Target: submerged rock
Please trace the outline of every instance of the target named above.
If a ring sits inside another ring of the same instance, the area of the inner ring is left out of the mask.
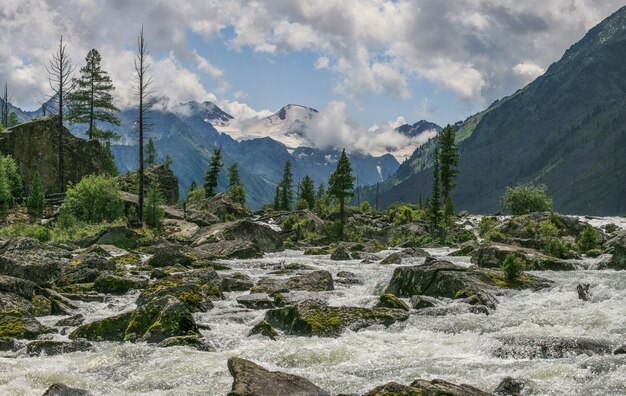
[[[44,355],[49,356],[53,355],[83,351],[90,351],[93,349],[91,344],[84,340],[64,341],[42,340],[29,342],[26,348],[26,353],[31,356]]]
[[[374,307],[379,308],[391,308],[400,309],[406,311],[410,310],[408,305],[393,294],[384,294],[380,296],[378,304]]]
[[[167,338],[160,342],[156,345],[163,348],[179,346],[186,347],[191,347],[201,351],[215,351],[214,347],[207,343],[205,339],[198,335],[187,335],[183,336],[175,336]]]
[[[577,287],[578,298],[584,301],[588,301],[590,297],[590,284],[578,284]]]
[[[69,387],[63,384],[55,383],[50,386],[44,393],[43,396],[91,396],[92,394],[86,390],[75,388]]]
[[[343,245],[339,245],[332,253],[330,257],[332,259],[330,260],[340,261],[351,260],[352,258],[350,252],[347,247]]]
[[[538,358],[543,359],[556,359],[584,354],[589,355],[602,355],[611,353],[611,345],[601,341],[584,338],[554,337],[544,336],[540,337],[520,336],[521,337],[510,336],[506,337],[498,337],[497,340],[502,344],[493,349],[493,355],[499,358],[532,359]]]
[[[256,335],[258,334],[270,338],[271,340],[275,340],[277,336],[277,332],[267,321],[263,320],[252,328],[249,335]]]
[[[427,296],[419,295],[413,295],[410,299],[411,306],[415,309],[420,309],[434,307],[442,304],[442,302],[436,298]]]
[[[349,329],[354,331],[378,324],[388,326],[396,322],[408,319],[408,313],[404,310],[388,308],[375,308],[349,307],[343,306],[339,307],[329,306],[322,302],[314,300],[306,300],[281,308],[269,310],[265,316],[265,320],[273,326],[293,335],[304,336],[338,337],[344,330]]]
[[[222,290],[226,292],[237,291],[246,291],[251,289],[255,285],[251,278],[247,275],[239,272],[236,272],[231,275],[222,276],[221,286]]]
[[[609,262],[608,267],[612,269],[619,270],[626,270],[626,230],[622,230],[616,237],[609,241],[608,245],[613,247],[613,254],[611,259]]]
[[[624,344],[623,344],[614,350],[613,353],[615,355],[621,355],[626,354],[626,343]]]
[[[494,394],[500,396],[520,396],[522,391],[526,387],[524,381],[510,377],[504,377],[494,391]]]
[[[290,396],[294,395],[303,396],[330,396],[330,394],[315,385],[305,378],[290,374],[276,371],[272,372],[250,361],[232,356],[228,361],[228,367],[229,371],[233,377],[232,389],[229,395],[234,396]]]
[[[275,307],[274,300],[269,297],[267,293],[254,293],[246,295],[237,297],[236,301],[240,304],[248,308],[255,309],[270,309]]]

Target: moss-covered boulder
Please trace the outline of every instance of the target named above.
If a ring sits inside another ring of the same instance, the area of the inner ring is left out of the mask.
[[[198,335],[186,335],[182,336],[177,336],[169,337],[158,343],[158,347],[166,348],[169,347],[188,347],[196,349],[202,351],[213,351],[215,350],[211,345],[207,343],[205,339]]]
[[[110,260],[106,257],[102,255],[91,253],[86,254],[82,254],[72,259],[63,267],[61,276],[56,282],[56,286],[62,287],[67,285],[87,283],[92,283],[104,271],[116,271],[116,263]]]
[[[380,296],[379,301],[376,305],[377,308],[392,308],[407,311],[411,310],[408,305],[393,294],[388,293]]]
[[[613,254],[611,260],[609,261],[608,268],[619,270],[626,270],[626,230],[623,230],[614,238],[608,243],[613,249]]]
[[[250,336],[255,335],[261,335],[270,338],[271,340],[275,340],[277,336],[277,331],[266,321],[264,320],[253,326],[249,334]]]
[[[304,255],[325,255],[330,254],[332,253],[332,249],[330,247],[326,246],[327,247],[309,247],[304,250]]]
[[[340,261],[351,260],[352,258],[350,252],[346,246],[344,245],[340,245],[335,248],[335,249],[330,256],[331,260]]]
[[[237,291],[246,291],[251,289],[255,285],[251,278],[247,275],[239,272],[234,273],[229,275],[225,275],[221,276],[222,280],[221,285],[222,290],[226,292]]]
[[[378,387],[364,394],[364,396],[493,396],[493,395],[472,386],[464,384],[459,385],[451,383],[447,381],[435,379],[436,380],[425,380],[419,379],[414,381],[408,386],[392,382]]]
[[[148,284],[148,280],[137,276],[126,275],[124,276],[120,276],[108,273],[103,273],[94,282],[94,289],[100,293],[117,294],[123,294],[131,290],[138,289],[144,289]]]
[[[233,377],[233,382],[230,396],[283,396],[291,395],[306,396],[330,396],[330,394],[315,385],[308,380],[298,376],[281,372],[272,372],[250,361],[241,358],[233,357],[228,360],[228,367],[229,371]]]
[[[257,283],[255,287],[250,290],[254,293],[265,293],[270,294],[293,291],[304,291],[317,292],[334,290],[333,278],[329,272],[324,270],[319,270],[288,278],[289,279],[273,278],[261,278]]]
[[[158,343],[167,338],[177,336],[198,335],[199,331],[190,311],[184,303],[172,296],[167,295],[162,297],[154,299],[143,305],[138,306],[134,311],[82,325],[69,334],[69,339],[76,339],[82,338],[94,341],[146,341],[152,343]]]
[[[49,329],[38,321],[31,315],[27,313],[15,311],[5,311],[0,313],[0,338],[23,339],[34,339],[43,334],[49,331]]]
[[[410,297],[414,295],[424,295],[432,297],[443,297],[455,299],[462,298],[469,298],[476,295],[482,296],[486,300],[491,301],[495,299],[491,292],[497,292],[499,288],[514,288],[519,289],[526,288],[537,289],[546,287],[552,283],[541,278],[524,273],[517,282],[510,284],[505,282],[503,271],[478,268],[472,267],[468,268],[456,265],[446,261],[435,261],[424,265],[399,267],[395,269],[391,280],[385,291],[400,297]]]
[[[576,268],[572,263],[546,255],[533,249],[519,247],[515,246],[496,243],[489,243],[478,248],[472,257],[472,263],[484,268],[500,268],[508,255],[511,254],[522,259],[526,266],[526,270],[553,270],[557,271],[570,270],[575,270]]]
[[[349,329],[354,331],[378,324],[388,326],[398,321],[405,321],[408,317],[408,312],[398,309],[384,308],[340,307],[327,306],[322,302],[314,300],[306,300],[296,304],[268,311],[265,316],[265,320],[274,327],[285,331],[289,334],[303,336],[338,337],[344,330]]]
[[[168,244],[163,246],[158,247],[151,258],[147,262],[148,265],[152,267],[166,267],[170,266],[181,265],[186,267],[191,265],[195,261],[201,258],[200,254],[192,248],[186,246],[175,244]]]

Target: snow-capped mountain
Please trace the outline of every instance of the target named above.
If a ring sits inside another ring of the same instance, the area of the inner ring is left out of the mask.
[[[317,110],[304,106],[293,104],[288,104],[269,117],[244,120],[229,119],[226,122],[222,119],[216,119],[210,122],[218,131],[229,135],[238,141],[269,137],[285,145],[290,151],[300,147],[314,147],[313,143],[306,135],[306,129],[315,116],[318,112]]]

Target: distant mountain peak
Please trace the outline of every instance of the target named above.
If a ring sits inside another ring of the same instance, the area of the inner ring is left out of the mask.
[[[413,124],[405,124],[395,129],[400,133],[409,137],[415,137],[426,131],[435,130],[439,133],[442,129],[442,127],[434,123],[425,120],[421,120]]]

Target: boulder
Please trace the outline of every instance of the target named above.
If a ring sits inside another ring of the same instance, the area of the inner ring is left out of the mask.
[[[331,395],[304,378],[283,372],[272,372],[250,361],[232,356],[228,361],[228,367],[229,371],[233,377],[233,382],[231,391],[228,395],[235,396],[289,396],[293,395],[304,396],[329,396]]]
[[[195,249],[185,246],[177,244],[168,244],[157,247],[153,255],[147,262],[147,264],[152,267],[163,267],[180,265],[185,266],[190,266],[195,261],[201,258],[200,254]]]
[[[622,344],[622,345],[615,349],[613,352],[614,355],[622,355],[626,354],[626,344]]]
[[[271,340],[275,340],[277,336],[277,332],[275,330],[267,321],[263,320],[252,328],[248,336],[257,335],[261,335],[270,338]]]
[[[266,293],[255,293],[246,295],[235,298],[237,299],[235,300],[240,304],[248,308],[253,309],[270,309],[275,307],[274,300],[269,297]]]
[[[246,291],[251,289],[255,285],[251,278],[247,275],[239,272],[236,272],[230,275],[222,275],[221,287],[224,292],[238,291]]]
[[[162,348],[179,346],[186,347],[191,347],[201,351],[216,351],[205,339],[200,336],[196,335],[186,335],[184,336],[175,336],[167,338],[160,342],[159,342],[157,346]]]
[[[34,239],[17,237],[12,239],[0,246],[0,275],[6,275],[29,280],[39,285],[48,285],[59,278],[63,266],[71,256],[71,252],[44,244]]]
[[[188,241],[197,233],[200,228],[199,225],[189,221],[178,219],[164,219],[162,223],[162,228],[163,232],[169,240],[184,242]],[[203,224],[204,225],[208,225],[213,223]]]
[[[380,296],[378,304],[374,307],[379,308],[391,308],[400,309],[405,311],[409,311],[409,306],[405,302],[401,300],[393,294],[384,294]]]
[[[494,348],[492,353],[495,357],[502,358],[527,359],[557,359],[585,354],[588,355],[602,355],[611,353],[611,345],[605,342],[584,338],[557,337],[543,336],[538,337],[526,336],[506,336],[497,338],[500,345]]]
[[[157,280],[152,283],[142,291],[137,300],[138,305],[145,304],[152,300],[167,296],[172,296],[184,303],[191,312],[205,312],[213,308],[213,304],[210,299],[221,296],[221,290],[219,284],[219,277],[210,279],[188,275],[177,275],[168,276]],[[205,276],[216,272],[209,267],[206,272]]]
[[[622,230],[617,236],[607,243],[613,248],[613,254],[611,260],[609,261],[608,268],[618,270],[626,270],[626,230]]]
[[[23,339],[35,339],[40,335],[48,332],[50,330],[38,321],[31,315],[27,313],[14,311],[5,311],[0,313],[0,338]]]
[[[319,270],[296,276],[287,279],[265,278],[261,278],[256,285],[251,291],[255,293],[263,293],[272,294],[280,292],[297,291],[302,291],[317,292],[334,290],[332,275],[327,271],[323,270]]]
[[[534,249],[524,248],[496,243],[489,243],[478,248],[471,259],[472,263],[477,265],[482,268],[500,268],[502,264],[508,255],[512,254],[524,261],[527,270],[574,270],[577,268],[571,263],[563,260],[548,256]]]
[[[66,353],[70,353],[82,351],[90,351],[93,349],[90,343],[84,340],[64,341],[42,340],[37,340],[28,343],[26,349],[26,353],[31,356],[45,355],[49,356]]]
[[[363,283],[356,274],[351,272],[345,271],[339,271],[336,275],[334,282],[346,285],[359,285]]]
[[[408,386],[392,382],[386,384],[378,387],[364,394],[363,396],[379,396],[383,395],[388,396],[489,396],[493,394],[484,392],[477,388],[464,384],[458,385],[442,380],[435,379],[430,381],[426,380],[418,379]]]
[[[102,256],[94,254],[86,254],[84,255],[80,255],[72,259],[68,264],[63,267],[61,276],[55,284],[60,287],[74,284],[91,283],[104,271],[116,271],[116,263]]]
[[[83,238],[74,242],[75,243],[82,248],[86,248],[95,244],[102,245],[112,245],[122,249],[133,248],[138,244],[139,236],[136,232],[124,226],[116,226],[112,227],[109,227],[97,234],[92,236]]]
[[[525,384],[522,380],[516,379],[512,377],[504,377],[494,391],[494,394],[500,396],[520,396],[525,386]]]
[[[94,282],[94,289],[100,293],[117,294],[123,294],[131,290],[138,289],[143,289],[148,286],[148,280],[144,278],[130,275],[120,276],[108,273],[100,275]]]
[[[396,322],[408,319],[408,312],[399,309],[385,308],[339,307],[329,306],[322,302],[314,300],[306,300],[285,307],[269,310],[265,316],[265,320],[274,327],[285,331],[289,334],[303,336],[337,337],[345,330],[349,329],[354,331],[374,325],[380,324],[388,326]]]
[[[501,271],[492,270],[472,267],[468,268],[460,266],[444,261],[433,261],[423,265],[399,267],[395,269],[391,280],[385,291],[400,297],[411,297],[415,295],[423,295],[433,297],[444,297],[454,299],[476,297],[478,301],[489,307],[495,307],[495,297],[491,294],[502,287],[509,287],[538,289],[551,285],[550,281],[524,273],[516,283],[512,285],[507,284]]]
[[[324,255],[331,254],[332,251],[331,251],[330,247],[326,246],[327,247],[309,247],[304,250],[304,255]]]
[[[85,319],[83,315],[81,314],[77,314],[64,319],[59,320],[55,324],[55,326],[60,327],[74,327],[79,326],[83,323]]]
[[[217,224],[200,229],[193,238],[192,246],[194,247],[207,258],[248,258],[261,257],[264,252],[274,252],[282,250],[282,245],[283,239],[280,233],[265,225],[246,220],[239,221],[229,222]]]
[[[332,253],[330,257],[332,259],[330,260],[340,261],[351,260],[352,258],[350,253],[347,247],[343,245],[339,245]]]
[[[419,309],[435,307],[441,305],[442,303],[441,301],[433,297],[426,296],[422,295],[413,295],[410,299],[411,306],[415,309]]]
[[[69,339],[76,339],[82,338],[92,341],[146,341],[150,343],[158,343],[170,337],[193,335],[199,335],[199,330],[187,306],[175,297],[167,295],[149,301],[145,304],[138,306],[134,311],[82,325],[69,334]]]
[[[69,387],[63,384],[59,383],[54,383],[44,392],[43,396],[90,396],[93,394],[83,389]]]

